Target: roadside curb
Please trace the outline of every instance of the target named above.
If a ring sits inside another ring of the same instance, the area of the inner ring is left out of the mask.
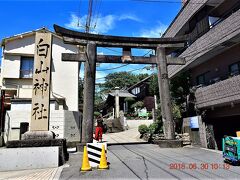
[[[209,149],[205,148],[199,148],[205,150],[212,152],[219,153],[217,154],[222,154],[222,151],[218,150]]]
[[[62,170],[67,167],[69,167],[69,164],[65,164],[57,168],[56,172],[54,173],[50,179],[51,180],[51,179],[55,180],[59,180],[61,175]]]
[[[153,143],[145,142],[127,142],[123,143],[119,142],[120,143],[108,143],[107,142],[108,146],[121,145],[129,145],[142,144],[151,144]]]
[[[201,149],[212,152],[219,153],[217,154],[222,154],[222,151],[218,150],[210,149],[201,147],[197,147],[189,145],[187,146],[182,147],[185,148],[197,148]]]

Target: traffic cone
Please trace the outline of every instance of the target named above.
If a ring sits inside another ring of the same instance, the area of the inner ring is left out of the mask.
[[[81,171],[91,171],[92,169],[90,165],[88,157],[87,148],[88,147],[84,146],[84,150],[82,164]]]
[[[105,151],[105,147],[106,146],[102,145],[101,157],[100,158],[100,163],[98,167],[98,169],[109,169],[109,165],[108,167]]]

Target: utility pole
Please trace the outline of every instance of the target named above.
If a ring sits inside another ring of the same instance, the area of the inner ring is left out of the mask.
[[[88,14],[86,24],[86,33],[89,33],[91,24],[92,10],[93,0],[89,0],[88,10]]]

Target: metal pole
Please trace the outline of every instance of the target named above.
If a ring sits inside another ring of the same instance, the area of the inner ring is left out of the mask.
[[[89,42],[87,46],[87,61],[85,62],[84,73],[84,78],[83,107],[83,112],[82,131],[82,142],[87,143],[92,142],[93,140],[93,128],[94,122],[93,124],[94,116],[94,105],[95,85],[95,80],[96,60],[96,44],[91,42]]]
[[[157,59],[158,76],[159,90],[161,101],[161,111],[164,129],[164,134],[166,139],[174,139],[175,137],[174,122],[173,124],[172,110],[170,94],[169,81],[167,69],[167,61],[165,52],[165,48],[158,46],[156,51]]]

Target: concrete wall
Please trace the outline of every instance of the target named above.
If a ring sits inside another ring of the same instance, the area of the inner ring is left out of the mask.
[[[61,110],[50,110],[50,115],[49,130],[55,133],[57,139],[58,138],[66,138],[67,142],[78,142],[80,141],[81,125],[81,114],[78,112],[69,111]],[[5,119],[5,123],[4,140],[6,142],[10,140],[19,140],[20,132],[20,123],[22,122],[26,122],[30,123],[31,117],[31,111],[24,110],[16,110],[12,111],[7,111]]]
[[[54,147],[42,147],[14,148],[1,148],[0,151],[0,157],[1,161],[0,166],[0,171],[13,171],[31,169],[36,169],[41,168],[39,169],[50,168],[54,168],[58,167],[59,163],[59,155],[60,155],[58,146]],[[14,178],[13,179],[17,179],[17,176]]]
[[[183,129],[183,133],[189,133],[190,137],[191,143],[195,145],[201,145],[203,147],[207,148],[206,130],[205,123],[204,121],[203,123],[201,116],[198,116],[199,129],[191,129],[190,124],[190,117],[184,118],[183,119],[183,126],[182,124]]]
[[[77,47],[72,45],[64,44],[62,39],[55,35],[53,35],[52,58],[52,72],[51,76],[52,82],[51,97],[65,98],[66,102],[66,108],[71,111],[78,111],[78,85],[79,63],[77,62],[65,62],[61,61],[61,53],[75,53],[79,50]],[[19,93],[19,98],[31,98],[32,96],[31,83],[32,85],[32,79],[26,79],[24,78],[20,79],[20,63],[21,56],[34,56],[34,48],[35,34],[33,33],[32,35],[21,37],[21,36],[17,39],[6,41],[3,53],[2,66],[2,74],[1,78],[3,89],[18,89]],[[14,84],[12,85],[6,85],[8,84]],[[5,80],[6,86],[4,83]]]

